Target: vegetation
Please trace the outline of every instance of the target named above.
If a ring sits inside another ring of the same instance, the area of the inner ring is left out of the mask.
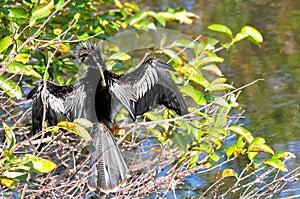
[[[219,168],[221,172],[216,178],[216,182],[200,192],[201,196],[230,197],[234,196],[251,197],[270,197],[270,186],[274,194],[282,190],[291,177],[291,172],[281,177],[277,175],[270,180],[267,176],[274,172],[288,172],[284,160],[294,156],[288,152],[275,152],[262,137],[255,137],[246,129],[237,124],[242,115],[237,100],[240,90],[256,82],[237,89],[228,83],[217,64],[223,62],[223,58],[219,57],[217,52],[230,49],[236,43],[246,39],[258,45],[264,40],[259,31],[250,26],[242,27],[240,32],[233,34],[228,27],[215,23],[207,28],[221,35],[221,40],[200,35],[194,39],[183,39],[169,40],[171,30],[162,29],[171,21],[190,25],[198,16],[181,8],[171,9],[161,12],[143,10],[133,3],[116,1],[73,1],[69,0],[41,1],[4,1],[0,10],[0,53],[1,58],[0,79],[0,110],[3,126],[0,140],[3,144],[0,161],[1,196],[6,197],[20,195],[24,197],[67,197],[98,196],[102,193],[88,191],[86,185],[88,173],[88,143],[91,139],[88,133],[90,125],[87,121],[80,119],[73,122],[61,122],[55,127],[48,127],[39,135],[29,136],[30,128],[30,101],[26,99],[26,95],[37,80],[48,79],[57,81],[62,85],[76,82],[82,75],[82,68],[76,64],[73,51],[78,43],[87,40],[103,41],[103,51],[107,58],[109,67],[113,70],[123,73],[147,56],[155,56],[170,63],[178,71],[172,75],[189,105],[189,115],[179,117],[169,110],[161,108],[147,113],[135,123],[128,121],[126,111],[119,114],[117,120],[122,128],[116,136],[123,150],[132,174],[127,184],[117,196],[132,196],[139,197],[155,194],[163,196],[180,188],[183,181],[188,175],[209,173],[213,169]],[[134,38],[148,39],[140,36],[146,32],[154,35],[158,32],[163,32],[157,45],[151,46],[144,40],[143,48],[130,39],[130,45],[137,47],[124,53],[114,41],[128,37],[117,34],[127,29],[133,29]],[[243,170],[236,171],[228,165],[232,162],[239,161],[244,158]],[[53,132],[49,138],[37,139],[46,132]],[[223,182],[231,182],[231,187],[224,186]],[[188,186],[185,190],[189,192],[192,188]],[[43,144],[42,150],[37,150]],[[221,169],[222,164],[227,167]]]

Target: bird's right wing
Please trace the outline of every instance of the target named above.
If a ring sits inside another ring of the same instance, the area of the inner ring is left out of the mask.
[[[46,110],[45,119],[48,120],[49,125],[52,126],[56,125],[61,119],[63,114],[67,114],[66,115],[68,121],[73,121],[73,119],[79,117],[83,114],[84,108],[82,102],[86,99],[86,94],[84,91],[84,85],[80,83],[70,84],[72,85],[61,86],[55,83],[50,81],[46,81],[46,88],[42,81],[35,87],[31,91],[28,95],[26,99],[32,99],[32,133],[39,133],[42,129],[42,125],[43,119],[44,109]]]

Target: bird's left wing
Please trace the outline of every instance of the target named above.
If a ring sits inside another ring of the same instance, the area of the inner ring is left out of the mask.
[[[176,85],[170,76],[169,71],[175,71],[173,67],[165,63],[152,58],[150,58],[144,62],[137,68],[133,71],[128,73],[121,77],[118,81],[111,84],[111,88],[112,92],[117,99],[124,105],[129,112],[132,118],[135,119],[135,117],[142,114],[146,112],[152,108],[157,104],[164,105],[168,108],[175,111],[178,115],[183,115],[187,113],[187,108],[181,94]]]

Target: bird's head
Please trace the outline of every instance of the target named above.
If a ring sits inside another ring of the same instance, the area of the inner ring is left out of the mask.
[[[90,67],[99,69],[99,68],[103,70],[103,71],[106,70],[106,65],[104,60],[101,55],[101,46],[99,43],[91,42],[82,42],[77,48],[77,55],[81,63],[82,63]]]

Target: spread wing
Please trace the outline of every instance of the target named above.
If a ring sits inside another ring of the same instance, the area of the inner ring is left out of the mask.
[[[73,121],[73,119],[79,117],[83,114],[84,110],[83,103],[86,97],[86,94],[84,90],[84,85],[80,83],[71,84],[71,85],[62,86],[50,81],[46,81],[46,87],[45,91],[43,82],[41,82],[34,88],[31,91],[26,98],[33,100],[32,105],[32,132],[36,133],[42,130],[42,123],[43,119],[44,105],[46,105],[46,118],[50,126],[56,125],[61,119],[63,114],[65,114],[68,121]]]
[[[187,108],[181,94],[176,85],[170,76],[169,70],[175,71],[173,67],[163,62],[150,58],[144,62],[137,68],[134,71],[130,72],[119,78],[119,80],[112,82],[111,86],[111,90],[113,94],[126,108],[129,112],[132,118],[135,119],[135,117],[142,114],[146,112],[158,104],[163,105],[170,109],[175,111],[178,115],[183,115],[187,113]]]

